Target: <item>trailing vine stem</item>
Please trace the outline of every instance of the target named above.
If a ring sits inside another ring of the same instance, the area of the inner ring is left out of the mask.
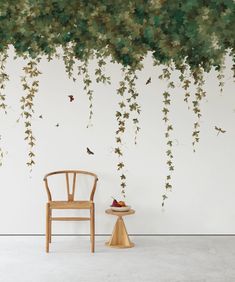
[[[234,61],[231,71],[232,69],[233,75],[233,82],[235,82],[235,54],[233,57],[234,58],[233,61]]]
[[[9,77],[5,71],[6,64],[8,56],[7,50],[5,50],[0,53],[0,109],[2,109],[7,115],[7,105],[5,101],[6,100],[6,96],[3,92],[6,86],[5,82],[9,80]]]
[[[5,90],[6,84],[6,83],[9,79],[9,77],[5,71],[6,64],[8,56],[7,50],[5,50],[0,53],[0,109],[3,110],[7,115],[7,105],[5,101],[6,101],[6,95],[2,92]],[[1,146],[0,147],[0,166],[2,166],[2,162],[4,157],[4,152]],[[0,139],[1,141],[1,137],[0,135]]]
[[[189,102],[188,100],[190,96],[189,88],[191,84],[190,76],[189,71],[189,69],[187,65],[185,64],[183,64],[177,68],[180,70],[180,74],[179,79],[180,79],[182,88],[185,90],[184,97],[184,103],[185,101],[188,106],[188,109],[190,109]]]
[[[90,86],[91,86],[92,81],[89,74],[88,67],[88,58],[84,60],[81,65],[78,66],[78,74],[79,76],[82,75],[83,79],[84,88],[83,89],[88,97],[89,103],[89,114],[87,128],[93,125],[92,123],[93,111],[93,91]]]
[[[199,143],[200,138],[199,133],[200,135],[200,123],[201,113],[200,104],[202,100],[206,95],[206,93],[203,88],[205,82],[204,79],[203,69],[199,68],[192,72],[192,75],[194,79],[194,83],[196,86],[195,98],[194,99],[192,102],[193,107],[193,111],[196,117],[196,121],[194,123],[193,127],[193,131],[192,135],[193,139],[192,143],[193,147],[193,152],[197,151],[196,150],[196,144]]]
[[[132,122],[134,126],[135,129],[134,134],[134,141],[135,145],[137,144],[137,140],[138,134],[140,130],[139,121],[139,117],[141,110],[141,108],[137,101],[139,94],[136,89],[136,83],[135,83],[138,77],[132,69],[129,69],[127,73],[128,91],[129,95],[130,95],[128,99],[127,97],[127,102],[129,106],[129,111],[133,113],[134,115],[133,119],[132,117]]]
[[[119,108],[116,112],[116,117],[118,124],[118,128],[115,133],[116,135],[116,146],[114,150],[114,152],[118,157],[117,170],[119,171],[120,175],[119,175],[121,183],[120,182],[122,196],[125,198],[126,178],[125,165],[123,159],[123,137],[126,130],[126,123],[129,118],[130,113],[129,115],[127,104],[126,97],[127,82],[129,78],[128,73],[125,67],[123,67],[122,70],[123,79],[119,82],[119,87],[116,94],[120,96],[120,100],[118,104]]]
[[[126,176],[125,165],[123,159],[123,137],[125,133],[126,129],[127,121],[129,120],[131,111],[134,115],[132,122],[135,127],[135,135],[134,140],[136,145],[137,135],[140,129],[139,124],[138,116],[135,116],[140,114],[140,107],[137,101],[138,93],[136,89],[136,85],[135,82],[137,78],[136,74],[131,68],[127,68],[123,67],[122,70],[123,79],[119,83],[119,87],[116,94],[120,96],[120,100],[118,104],[120,108],[116,112],[116,117],[118,124],[118,128],[116,132],[116,146],[114,151],[118,158],[117,170],[120,172],[120,183],[122,196],[125,198],[126,197],[125,193],[126,183]]]
[[[162,110],[163,114],[163,120],[165,123],[165,129],[166,127],[165,134],[167,148],[166,153],[167,159],[166,163],[168,168],[168,175],[166,176],[165,185],[165,192],[162,196],[162,207],[164,207],[165,203],[165,201],[168,197],[168,191],[172,190],[171,178],[172,180],[172,172],[174,171],[173,156],[172,150],[173,142],[171,135],[171,133],[173,130],[173,126],[169,119],[169,108],[171,104],[171,97],[170,90],[175,88],[174,82],[170,80],[171,76],[171,72],[173,71],[173,67],[171,66],[166,67],[168,68],[163,68],[162,73],[159,77],[161,79],[165,79],[167,82],[167,90],[163,92],[163,103],[164,105]]]
[[[76,79],[73,75],[74,73],[74,67],[75,63],[73,46],[68,44],[69,45],[64,46],[63,49],[63,59],[65,67],[65,70],[68,75],[69,79],[72,79],[75,83]]]
[[[32,172],[32,168],[35,163],[34,157],[35,157],[34,151],[33,149],[35,145],[35,138],[33,134],[32,127],[32,118],[34,111],[34,100],[35,96],[38,92],[39,88],[39,82],[38,77],[41,73],[38,69],[38,63],[40,62],[40,58],[36,58],[38,59],[33,59],[29,61],[25,67],[23,67],[24,72],[24,76],[21,77],[21,81],[23,88],[26,93],[20,100],[21,104],[21,108],[22,112],[21,115],[24,121],[25,133],[25,140],[27,141],[29,150],[28,153],[28,159],[27,164],[30,169]]]
[[[4,152],[1,146],[0,147],[0,166],[1,168],[4,156]],[[0,137],[1,138],[1,135]],[[0,139],[0,140],[1,140],[2,139]]]
[[[219,83],[218,87],[219,85],[220,94],[224,93],[223,92],[223,89],[225,84],[224,80],[225,76],[224,73],[225,69],[225,65],[223,64],[218,68],[217,72],[218,70],[217,78]]]
[[[105,68],[106,64],[107,64],[105,60],[102,56],[102,55],[98,53],[97,52],[96,57],[98,60],[97,64],[97,68],[95,70],[96,82],[99,83],[107,84],[111,84],[111,78],[105,74]]]
[[[2,165],[3,159],[5,154],[4,149],[3,151],[2,146],[0,146],[0,168]],[[2,137],[0,134],[0,144],[2,140]]]

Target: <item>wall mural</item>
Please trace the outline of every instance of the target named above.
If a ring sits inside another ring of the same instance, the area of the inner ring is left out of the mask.
[[[40,59],[45,56],[50,61],[61,56],[57,48],[62,48],[65,71],[72,80],[76,81],[79,75],[83,77],[84,89],[89,101],[89,108],[88,127],[92,125],[93,109],[93,94],[92,83],[88,70],[89,60],[96,58],[98,63],[95,73],[97,82],[107,84],[111,83],[110,77],[105,74],[105,66],[108,62],[121,64],[123,77],[116,92],[120,99],[115,115],[117,122],[115,153],[118,157],[117,168],[120,178],[121,193],[125,196],[126,181],[125,164],[123,160],[124,153],[122,140],[126,130],[127,121],[131,120],[135,129],[135,144],[140,130],[139,121],[141,110],[138,100],[139,94],[136,89],[137,73],[143,69],[143,61],[147,54],[151,52],[155,66],[162,65],[163,69],[159,79],[167,81],[167,87],[163,94],[163,120],[165,124],[165,129],[167,165],[169,173],[166,177],[162,206],[168,196],[168,192],[172,190],[171,180],[174,169],[173,154],[172,148],[173,144],[172,136],[173,126],[169,116],[171,101],[171,90],[176,87],[172,77],[173,71],[178,70],[185,102],[191,104],[195,121],[193,125],[192,144],[194,152],[200,138],[200,126],[201,112],[200,105],[206,94],[204,87],[204,73],[216,70],[219,85],[222,91],[224,83],[225,56],[230,55],[235,63],[235,40],[234,34],[235,26],[235,2],[231,0],[217,0],[211,1],[195,0],[177,1],[155,0],[139,0],[135,1],[123,0],[110,1],[44,0],[13,0],[0,2],[0,108],[7,113],[7,98],[4,94],[4,89],[9,77],[5,70],[9,46],[14,46],[16,56],[25,59],[24,75],[21,80],[25,95],[20,99],[21,115],[19,122],[25,123],[25,139],[28,145],[28,159],[27,164],[32,170],[35,155],[34,151],[35,141],[32,125],[32,118],[34,114],[34,99],[39,90],[39,77],[41,73],[39,69]],[[195,85],[196,90],[193,94],[188,91],[191,84]],[[216,127],[217,133],[225,133],[225,129]],[[145,85],[150,84],[154,78],[149,77]],[[91,148],[87,148],[87,154],[94,154]],[[72,103],[74,99],[73,95],[69,95],[68,99]],[[4,156],[0,149],[0,159]],[[235,73],[235,65],[231,69]]]

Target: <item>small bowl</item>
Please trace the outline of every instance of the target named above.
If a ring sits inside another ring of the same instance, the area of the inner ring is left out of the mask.
[[[112,211],[116,211],[121,212],[129,211],[131,208],[131,206],[119,207],[115,207],[111,206]]]

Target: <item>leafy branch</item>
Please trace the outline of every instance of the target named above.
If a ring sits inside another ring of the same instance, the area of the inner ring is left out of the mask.
[[[5,114],[7,114],[7,106],[5,101],[6,99],[6,95],[2,93],[4,90],[6,86],[5,82],[9,80],[9,77],[5,71],[6,64],[8,56],[7,51],[7,49],[0,53],[0,109],[4,110]]]
[[[103,55],[98,53],[97,52],[96,57],[98,60],[97,65],[98,65],[96,69],[95,70],[96,82],[99,83],[107,84],[111,84],[111,78],[105,74],[105,68],[106,64],[107,64],[105,60],[102,56]]]
[[[38,70],[38,63],[40,62],[40,58],[37,59],[31,60],[30,60],[25,67],[23,67],[24,72],[24,76],[22,76],[21,80],[22,86],[26,94],[22,97],[20,101],[21,103],[21,108],[22,112],[21,115],[24,121],[25,131],[25,139],[27,142],[29,148],[27,165],[30,167],[30,172],[35,162],[34,160],[35,154],[33,149],[35,145],[35,138],[33,134],[32,127],[32,119],[34,111],[34,99],[39,89],[39,80],[37,80],[38,76],[42,73]]]
[[[182,88],[185,90],[184,96],[184,100],[190,109],[188,100],[190,96],[189,87],[190,89],[191,82],[189,72],[188,66],[185,64],[183,64],[177,68],[180,70],[180,74],[179,79],[180,79]]]
[[[2,162],[4,157],[4,152],[1,146],[0,148],[0,168],[2,166]],[[0,139],[1,141],[1,137],[0,135]]]
[[[193,107],[193,111],[196,117],[196,121],[194,122],[193,131],[192,135],[193,139],[192,143],[193,147],[193,151],[195,152],[196,144],[199,143],[200,138],[199,133],[200,135],[200,123],[201,113],[200,104],[202,100],[206,95],[206,93],[203,88],[205,82],[204,80],[203,69],[199,68],[192,73],[192,75],[194,79],[194,83],[196,86],[195,98],[194,99],[192,102]]]
[[[75,62],[74,55],[73,46],[68,44],[67,45],[63,47],[63,59],[65,67],[65,70],[68,75],[68,77],[73,79],[74,83],[76,80],[77,79],[73,76],[74,70],[74,66]]]
[[[141,110],[140,106],[137,101],[139,94],[136,89],[136,84],[137,76],[133,70],[129,69],[127,73],[127,78],[126,76],[127,82],[128,92],[130,96],[131,97],[127,98],[127,102],[129,106],[129,111],[134,114],[134,116],[132,120],[132,122],[135,128],[135,132],[134,143],[137,144],[137,137],[140,130],[139,121],[139,117]]]
[[[120,100],[118,104],[119,108],[116,112],[116,117],[118,124],[118,128],[116,131],[116,148],[114,149],[114,153],[118,156],[118,160],[117,169],[120,173],[120,180],[121,192],[124,198],[125,198],[126,178],[124,161],[123,160],[123,136],[126,130],[126,123],[129,118],[130,113],[129,115],[125,94],[127,89],[127,82],[129,79],[129,74],[127,70],[123,67],[122,70],[123,78],[119,83],[119,87],[116,94],[120,96]]]
[[[165,200],[169,197],[167,196],[168,192],[172,190],[171,177],[172,179],[172,172],[174,171],[173,154],[172,150],[173,142],[172,137],[171,139],[171,134],[173,130],[173,126],[169,119],[169,114],[171,102],[171,97],[170,90],[175,88],[174,82],[170,80],[171,76],[171,72],[174,69],[170,66],[166,67],[168,68],[163,68],[162,73],[158,78],[166,80],[167,84],[167,89],[163,94],[163,103],[164,105],[162,110],[163,114],[163,120],[165,123],[165,129],[166,127],[165,134],[167,148],[166,153],[167,160],[166,162],[168,169],[168,175],[166,176],[165,185],[165,192],[162,196],[162,206],[163,208],[165,204]]]
[[[83,89],[88,97],[89,103],[89,114],[87,128],[91,126],[92,126],[93,108],[93,91],[90,86],[91,86],[92,81],[89,74],[88,67],[88,58],[84,60],[81,65],[78,66],[78,75],[82,75],[83,79],[84,88]]]
[[[225,76],[224,72],[225,70],[225,64],[220,65],[222,66],[216,68],[216,69],[218,72],[217,77],[219,84],[219,88],[221,95],[223,92],[224,84],[225,84],[224,80]]]

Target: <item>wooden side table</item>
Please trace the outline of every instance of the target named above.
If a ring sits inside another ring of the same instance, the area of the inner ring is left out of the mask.
[[[134,243],[131,242],[128,235],[125,225],[125,224],[122,217],[128,215],[134,214],[135,212],[136,211],[132,209],[128,211],[124,212],[118,212],[114,211],[111,209],[107,209],[105,212],[108,214],[117,216],[118,217],[111,237],[109,241],[105,243],[106,245],[107,246],[115,248],[130,248],[134,246]]]

